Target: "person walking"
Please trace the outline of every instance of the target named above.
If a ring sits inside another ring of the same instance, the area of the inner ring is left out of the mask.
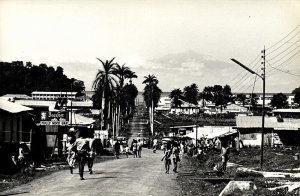
[[[135,158],[137,158],[137,141],[135,140],[133,140],[132,145],[132,150],[134,159]]]
[[[126,145],[125,150],[126,157],[128,158],[129,153],[129,149],[128,145]]]
[[[141,157],[142,148],[143,144],[143,140],[138,140],[137,147],[137,155],[140,159]]]
[[[153,140],[153,153],[156,153],[158,142],[156,138]]]
[[[224,143],[221,150],[222,166],[223,171],[226,171],[227,165],[227,163],[229,159],[229,148],[226,142],[224,142]]]
[[[172,152],[171,148],[167,148],[162,159],[160,160],[163,161],[164,161],[164,163],[166,171],[165,173],[167,173],[168,175],[170,167],[171,163],[171,156]]]
[[[70,135],[68,136],[67,151],[68,152],[67,161],[70,169],[70,173],[73,174],[73,170],[76,160],[77,151],[74,147],[75,143],[76,140],[74,135]]]
[[[87,154],[90,150],[89,146],[88,141],[85,136],[80,136],[75,142],[72,150],[76,149],[77,151],[77,155],[79,162],[79,170],[80,180],[84,180],[83,175],[84,170],[84,166],[87,160]]]
[[[115,144],[114,145],[115,155],[117,159],[119,159],[120,149],[120,144],[118,140],[117,140]]]
[[[90,175],[91,174],[93,174],[92,168],[93,166],[93,164],[96,154],[95,139],[93,138],[88,138],[89,146],[90,150],[87,155],[87,163]]]
[[[172,148],[172,156],[174,168],[173,167],[173,172],[178,173],[177,169],[178,165],[177,167],[179,160],[180,162],[179,153],[179,148],[177,143],[175,141]]]

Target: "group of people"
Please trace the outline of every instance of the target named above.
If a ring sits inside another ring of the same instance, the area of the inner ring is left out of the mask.
[[[163,158],[162,157],[161,161],[164,161],[165,169],[166,169],[165,173],[169,173],[171,163],[173,160],[173,172],[178,173],[177,169],[178,165],[179,160],[180,162],[179,152],[180,154],[179,144],[175,141],[171,142],[168,142],[166,145],[166,150],[165,150]]]
[[[134,158],[141,158],[142,153],[143,141],[143,140],[139,138],[136,140],[137,139],[133,139],[131,146],[132,152]]]
[[[84,180],[83,176],[84,168],[85,164],[87,163],[90,175],[94,172],[92,170],[94,159],[96,155],[96,150],[94,146],[94,143],[95,139],[93,138],[88,138],[82,135],[80,135],[76,140],[75,135],[71,134],[68,137],[68,141],[67,148],[68,152],[67,161],[69,165],[71,175],[72,173],[73,175],[73,170],[76,160],[78,160],[79,166],[79,170],[80,180]]]

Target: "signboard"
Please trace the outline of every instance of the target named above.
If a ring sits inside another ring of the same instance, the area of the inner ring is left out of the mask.
[[[44,111],[46,112],[41,112],[41,118],[40,125],[58,125],[65,126],[69,124],[69,117],[68,112],[50,112]]]
[[[94,137],[97,138],[103,139],[101,138],[105,139],[108,139],[108,130],[95,130],[94,133]]]

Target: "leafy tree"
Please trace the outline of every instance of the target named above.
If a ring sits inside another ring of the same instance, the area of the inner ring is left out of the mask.
[[[280,93],[273,95],[273,97],[271,101],[271,105],[274,107],[279,108],[284,108],[288,106],[287,97],[287,96],[281,93]]]
[[[241,103],[242,101],[243,107],[245,105],[246,95],[244,94],[237,94],[236,100],[240,101]]]
[[[25,94],[30,95],[34,91],[71,91],[72,85],[73,80],[68,78],[63,72],[63,68],[59,66],[55,69],[51,66],[49,67],[43,63],[38,66],[34,65],[30,62],[26,62],[24,66],[23,61],[14,61],[10,63],[6,62],[0,62],[0,95],[11,93],[12,94]]]
[[[172,105],[175,107],[179,107],[177,106],[181,107],[182,103],[183,102],[179,99],[181,99],[183,95],[183,92],[179,89],[175,89],[171,91],[169,96],[172,100]]]
[[[213,99],[213,87],[209,86],[208,86],[204,87],[204,88],[201,94],[201,98],[203,99],[203,108],[205,105],[204,106],[205,102],[206,101],[212,101]]]
[[[225,84],[224,88],[220,85],[214,85],[213,89],[212,90],[213,97],[212,98],[213,103],[215,103],[215,106],[221,106],[221,112],[223,108],[228,102],[232,101],[232,95],[230,86],[226,85]]]
[[[256,109],[257,105],[257,100],[255,99],[257,96],[257,94],[253,93],[251,96],[250,101],[253,108]]]
[[[184,93],[183,91],[184,96],[183,96],[185,101],[186,101],[193,104],[198,105],[198,92],[199,94],[198,86],[194,83],[189,86],[186,86],[184,89]]]
[[[294,103],[300,104],[300,92],[296,92],[294,98]]]
[[[296,88],[291,92],[294,94],[296,94],[298,91],[300,94],[300,87]]]

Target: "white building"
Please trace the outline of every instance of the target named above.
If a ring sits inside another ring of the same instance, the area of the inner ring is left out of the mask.
[[[60,98],[75,99],[76,97],[77,92],[49,92],[39,91],[35,91],[33,92],[32,93],[32,99],[39,100],[58,100],[56,99]]]

